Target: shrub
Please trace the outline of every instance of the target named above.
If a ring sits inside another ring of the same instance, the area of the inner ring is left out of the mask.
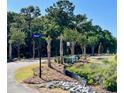
[[[106,79],[103,83],[103,87],[110,91],[117,91],[117,83],[115,78],[117,77],[115,76],[111,76],[110,78]]]
[[[103,87],[110,91],[117,91],[117,70],[116,69],[117,65],[116,61],[112,62],[111,62],[109,66],[103,73],[103,75],[105,79],[103,82]]]
[[[74,55],[72,56],[65,56],[64,59],[64,63],[73,64],[75,62],[79,60],[79,56],[78,55]]]
[[[68,70],[77,74],[80,76],[85,78],[86,80],[87,78],[87,83],[91,85],[98,84],[103,86],[103,88],[104,88],[111,91],[116,91],[117,89],[117,85],[116,81],[117,77],[117,71],[116,66],[117,68],[117,63],[114,57],[112,58],[114,59],[109,60],[111,59],[107,60],[102,60],[102,63],[90,63],[82,65],[78,64],[72,66],[67,68]]]

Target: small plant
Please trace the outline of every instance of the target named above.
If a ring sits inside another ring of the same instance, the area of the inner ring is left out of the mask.
[[[89,79],[91,80],[88,80],[88,84],[90,85],[94,83],[93,79]]]

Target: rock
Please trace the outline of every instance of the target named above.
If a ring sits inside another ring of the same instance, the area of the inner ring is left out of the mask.
[[[81,91],[82,87],[83,86],[79,85],[75,87],[77,88],[75,90],[79,92]]]
[[[72,87],[72,89],[70,89],[70,93],[76,93],[76,89],[75,91]]]
[[[46,84],[41,84],[40,83],[39,88],[45,88],[46,86]]]
[[[71,89],[70,87],[70,91],[69,89],[70,93],[76,93],[76,89],[75,91],[76,87],[72,87]]]
[[[86,84],[87,80],[83,78],[82,79],[81,84],[83,85],[81,86],[86,86]]]
[[[93,91],[91,87],[88,87],[88,91],[89,93],[93,93]]]
[[[37,87],[41,88],[44,87],[52,89],[53,88],[61,88],[61,89],[69,91],[71,93],[95,93],[97,92],[93,91],[91,87],[87,86],[82,86],[84,85],[77,83],[79,82],[75,82],[63,81],[52,81],[50,82],[41,84]]]
[[[68,90],[70,89],[70,86],[66,86],[61,89]]]
[[[49,82],[46,86],[46,87],[51,89],[55,87],[54,86],[53,82]]]

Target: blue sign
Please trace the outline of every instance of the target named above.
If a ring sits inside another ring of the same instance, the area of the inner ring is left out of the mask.
[[[33,34],[32,37],[34,38],[45,37],[45,35],[43,34]]]

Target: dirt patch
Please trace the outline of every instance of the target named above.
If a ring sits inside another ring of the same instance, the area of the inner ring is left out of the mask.
[[[38,75],[39,75],[39,68],[36,68],[32,71],[34,71],[34,76],[25,80],[24,79],[24,83],[32,84],[45,83],[43,82],[54,81],[77,81],[69,77],[64,75],[63,71],[64,69],[64,65],[54,63],[54,65],[53,63],[51,68],[50,68],[46,65],[48,64],[43,64],[42,67],[42,75],[40,79]]]

